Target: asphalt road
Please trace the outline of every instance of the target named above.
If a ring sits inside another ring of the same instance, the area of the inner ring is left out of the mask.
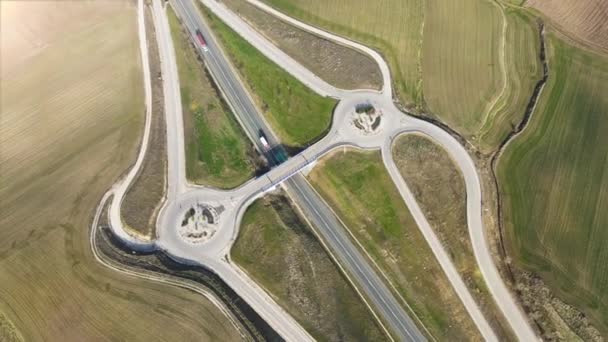
[[[259,139],[259,131],[262,130],[266,133],[267,140],[271,146],[278,145],[278,141],[275,137],[268,125],[257,111],[253,101],[243,86],[238,76],[235,71],[227,60],[214,37],[213,37],[207,24],[203,21],[194,1],[188,0],[172,0],[171,4],[187,28],[198,51],[204,58],[213,78],[218,85],[227,101],[234,113],[238,113],[237,118],[251,140],[259,151],[263,153],[264,147]],[[195,37],[197,29],[200,30],[204,37],[208,47],[208,51],[204,51]]]
[[[475,257],[487,286],[518,339],[522,341],[534,341],[538,339],[525,314],[518,305],[517,301],[502,279],[493,261],[493,257],[485,235],[484,226],[481,217],[481,185],[474,162],[464,147],[447,132],[428,122],[404,115],[397,109],[392,101],[392,90],[390,86],[390,71],[386,62],[378,53],[366,47],[301,22],[271,8],[258,0],[245,0],[264,10],[296,26],[351,47],[365,52],[377,62],[382,70],[384,82],[379,105],[385,113],[392,112],[403,117],[402,129],[395,125],[396,130],[388,135],[394,136],[400,132],[416,132],[427,135],[444,148],[461,170],[465,179],[467,198],[467,223]],[[372,94],[368,91],[363,90],[349,91],[339,90],[333,94],[331,85],[324,84],[317,76],[302,70],[302,66],[275,46],[253,29],[237,15],[230,11],[220,2],[209,0],[200,0],[225,22],[265,55],[302,82],[319,94],[327,94],[340,99],[342,103],[349,100],[354,100],[365,93],[367,97]],[[482,315],[478,315],[479,307],[461,295],[468,291],[460,282],[451,282],[485,339],[494,340],[495,336]],[[442,244],[429,244],[449,279],[451,271],[443,266],[454,267],[452,261],[445,254]],[[412,213],[423,232],[435,235],[422,213],[414,209]],[[411,210],[418,207],[414,196],[406,196],[402,198]],[[389,155],[391,137],[387,137],[382,146],[383,156]],[[345,139],[352,143],[359,144],[363,138],[354,136]]]
[[[160,5],[161,0],[153,0],[153,16],[157,30],[164,87],[169,159],[167,202],[160,215],[157,241],[144,241],[127,233],[122,225],[119,209],[124,193],[138,168],[146,148],[146,133],[137,163],[126,177],[120,180],[112,189],[115,198],[112,202],[110,220],[114,232],[136,249],[162,248],[184,262],[195,262],[211,268],[223,278],[283,336],[290,340],[312,340],[311,336],[261,289],[229,261],[228,252],[238,233],[239,219],[248,203],[282,182],[297,200],[296,204],[305,212],[324,241],[351,276],[355,277],[355,282],[382,317],[384,322],[400,340],[417,340],[422,335],[411,332],[415,327],[383,283],[348,238],[347,233],[331,210],[298,173],[301,167],[337,147],[348,145],[381,150],[385,165],[447,276],[485,339],[493,342],[496,337],[463,283],[449,258],[420,211],[414,198],[396,169],[390,151],[393,138],[401,133],[416,132],[427,135],[444,147],[458,165],[465,179],[467,194],[467,222],[477,262],[491,292],[519,339],[523,341],[537,340],[532,329],[496,270],[485,238],[481,217],[481,189],[474,163],[464,148],[446,132],[427,122],[404,115],[393,104],[388,67],[380,55],[366,47],[309,26],[277,12],[273,14],[297,26],[365,52],[377,61],[381,68],[385,82],[382,91],[359,90],[349,91],[338,89],[326,83],[269,42],[218,1],[200,0],[242,36],[269,58],[319,94],[341,99],[335,111],[331,130],[323,139],[262,177],[251,181],[236,189],[220,192],[188,184],[185,175],[182,111],[175,53],[166,16]],[[277,141],[209,32],[191,0],[172,0],[175,9],[193,35],[197,28],[202,31],[209,45],[209,50],[199,48],[233,110],[256,146],[263,151],[258,133],[261,128],[273,146]],[[233,210],[224,226],[210,243],[197,247],[173,236],[175,222],[179,222],[179,208],[201,198],[208,200],[214,196]],[[370,101],[384,112],[381,134],[363,135],[352,126],[349,117],[354,107],[363,101]],[[247,0],[268,12],[274,11],[256,0]],[[139,12],[140,32],[143,17]],[[149,82],[149,75],[144,75],[145,82]],[[144,61],[147,54],[142,51]]]
[[[326,204],[316,193],[301,175],[295,175],[284,183],[299,208],[303,211],[327,244],[340,263],[354,280],[358,287],[373,304],[375,309],[394,335],[401,341],[423,341],[426,339],[413,321],[403,309],[395,297],[370,265],[368,261],[355,246],[349,238],[345,229]],[[277,145],[278,140],[257,109],[207,26],[202,19],[192,0],[172,0],[175,9],[189,31],[199,51],[203,56],[213,77],[250,138],[260,151],[264,151],[258,136],[259,130],[263,130],[270,144]],[[209,49],[205,52],[194,38],[197,28],[202,32]]]

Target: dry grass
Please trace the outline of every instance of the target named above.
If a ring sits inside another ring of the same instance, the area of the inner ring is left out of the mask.
[[[551,289],[568,303],[578,306],[591,320],[604,335],[608,334],[608,250],[605,245],[608,240],[608,214],[606,210],[608,201],[608,134],[608,57],[584,51],[557,39],[555,34],[548,34],[547,39],[547,53],[550,69],[550,76],[526,130],[506,147],[497,167],[503,210],[505,239],[516,264],[539,274]]]
[[[549,18],[562,33],[580,43],[592,47],[605,53],[608,53],[608,2],[604,0],[563,0],[559,1],[543,0],[528,0],[524,4],[539,11]]]
[[[27,65],[12,77],[4,78],[1,83],[0,150],[1,179],[0,192],[0,309],[28,341],[77,341],[97,339],[118,340],[171,340],[238,339],[236,333],[225,317],[206,299],[183,290],[128,277],[107,269],[95,261],[90,251],[88,231],[95,208],[103,193],[134,160],[143,125],[143,99],[134,6],[118,1],[86,2],[88,16],[80,14],[65,20],[79,22],[82,30],[71,31],[72,24],[66,25],[66,30],[52,34],[46,48],[27,60]],[[83,6],[80,2],[63,2],[40,6],[72,14],[71,8]],[[33,2],[20,2],[27,8],[38,4]],[[2,21],[2,32],[6,32],[9,23]],[[49,10],[46,15],[52,18],[55,14]]]
[[[466,218],[466,193],[464,181],[462,175],[449,156],[441,147],[425,136],[414,134],[409,134],[399,138],[395,143],[393,150],[394,159],[404,179],[414,194],[426,218],[442,243],[479,306],[501,340],[513,340],[509,326],[504,321],[502,314],[494,302],[478,269],[470,240]]]
[[[304,326],[313,337],[325,341],[375,341],[386,340],[374,319],[357,294],[350,286],[314,235],[311,229],[296,212],[284,194],[267,196],[253,203],[247,210],[244,216],[239,236],[231,252],[232,258],[276,298],[280,304]]]
[[[336,153],[327,158],[310,173],[309,177],[314,187],[331,206],[356,238],[388,277],[431,334],[438,340],[481,340],[481,336],[439,265],[382,163],[379,152],[369,152],[349,151],[345,153]]]
[[[375,61],[367,55],[358,51],[322,38],[300,29],[270,15],[245,1],[235,0],[229,0],[224,3],[282,50],[328,83],[342,89],[382,89],[382,76],[379,68]]]
[[[160,68],[160,59],[150,9],[146,6],[146,35],[147,33],[150,67],[150,72],[152,80],[152,100],[151,127],[147,152],[139,173],[125,196],[121,209],[121,213],[124,221],[130,228],[147,237],[155,238],[156,218],[163,202],[166,183],[167,154],[166,147],[166,130],[164,110],[163,87]]]

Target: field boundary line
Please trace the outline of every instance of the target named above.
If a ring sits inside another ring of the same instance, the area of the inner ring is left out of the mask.
[[[495,0],[489,1],[500,11],[502,19],[501,46],[499,49],[499,55],[500,53],[499,61],[502,77],[502,89],[496,95],[486,108],[484,118],[478,130],[477,135],[481,136],[485,134],[485,129],[491,117],[493,118],[495,113],[496,113],[506,105],[504,101],[495,111],[494,108],[505,93],[507,87],[507,83],[508,76],[506,70],[506,39],[508,23],[504,7]]]

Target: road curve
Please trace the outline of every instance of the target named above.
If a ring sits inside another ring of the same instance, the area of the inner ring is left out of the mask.
[[[483,227],[481,216],[481,187],[478,175],[473,161],[465,149],[451,135],[439,128],[425,121],[411,117],[407,117],[410,124],[421,132],[428,135],[443,146],[460,168],[465,179],[467,195],[467,219],[469,231],[475,256],[481,272],[492,295],[519,340],[524,341],[539,340],[526,317],[502,279],[493,261]],[[329,85],[269,42],[260,34],[222,4],[213,0],[199,0],[250,43],[280,66],[320,95],[329,96],[340,99],[345,99],[353,96],[358,91],[344,91]],[[329,39],[336,40],[336,36],[329,33],[315,28],[291,18],[290,23],[299,22],[298,26]],[[386,62],[376,54],[375,60],[381,59],[380,65],[383,72],[383,79],[390,79],[390,75],[384,75],[388,70]],[[361,50],[360,46],[340,37],[340,43]],[[414,197],[404,198],[409,208],[415,208],[417,204]],[[398,111],[391,99],[390,103],[384,103],[384,109]],[[470,312],[475,310],[469,301],[461,299]],[[263,10],[269,8],[254,0],[248,0]],[[443,253],[432,246],[435,255]],[[482,324],[478,324],[481,330]],[[283,14],[282,18],[288,17]]]
[[[146,155],[150,133],[151,125],[151,110],[152,106],[151,91],[151,84],[147,42],[145,29],[143,0],[138,0],[138,8],[137,12],[138,22],[138,34],[143,75],[146,114],[144,132],[139,152],[135,163],[124,178],[118,181],[113,187],[112,191],[114,194],[110,208],[110,222],[116,235],[120,237],[125,243],[135,250],[143,250],[147,251],[156,249],[153,241],[141,236],[134,235],[135,233],[127,230],[122,220],[120,211],[122,202],[126,193],[137,175]]]
[[[411,214],[443,270],[458,296],[461,300],[486,341],[498,341],[498,338],[489,324],[469,291],[444,247],[437,237],[435,233],[426,219],[413,194],[407,185],[393,159],[392,150],[393,141],[399,135],[397,134],[387,139],[381,150],[383,162],[390,176],[408,207]]]
[[[265,191],[274,187],[283,181],[289,193],[294,193],[294,197],[299,208],[311,214],[311,218],[317,231],[331,248],[335,248],[335,256],[342,262],[341,266],[354,279],[357,290],[361,290],[367,300],[375,305],[375,309],[383,318],[381,324],[387,323],[390,329],[399,340],[410,340],[421,341],[425,339],[413,322],[404,311],[401,305],[367,261],[349,239],[344,228],[328,206],[314,191],[301,175],[296,175],[301,168],[325,153],[342,144],[342,136],[349,136],[348,132],[339,132],[344,119],[344,111],[337,111],[333,128],[322,140],[269,172],[263,177],[251,181],[238,188],[225,192],[224,197],[236,198],[249,196],[259,190]],[[263,129],[272,145],[278,144],[277,139],[250,97],[216,41],[213,34],[201,18],[196,7],[190,0],[173,0],[172,3],[191,35],[198,29],[203,33],[208,46],[207,50],[203,50],[195,43],[216,82],[239,120],[258,149],[263,150],[258,138],[258,131]],[[223,255],[230,261],[229,249],[238,232],[239,222],[237,217],[236,223],[230,222],[219,234],[211,244],[206,246],[206,254]],[[165,247],[175,250],[191,249],[191,246],[180,246],[180,237],[168,232],[160,239],[171,243]],[[383,95],[377,91],[370,92],[354,91],[350,94],[371,93],[375,98]],[[245,209],[249,203],[246,199],[239,204],[239,208]],[[313,76],[316,82],[332,90],[326,83]],[[201,194],[206,190],[202,189],[197,192],[207,199],[214,196]],[[165,217],[174,217],[178,213],[167,213]],[[380,141],[375,141],[371,144],[378,147]],[[166,222],[161,225],[165,227],[170,223]],[[182,201],[182,206],[188,205]]]
[[[247,335],[241,325],[228,309],[227,309],[222,301],[217,298],[210,292],[202,286],[198,286],[191,283],[157,275],[134,271],[109,262],[102,256],[95,241],[96,236],[99,225],[99,221],[105,205],[109,197],[114,196],[114,192],[112,189],[104,194],[97,208],[90,228],[89,242],[94,257],[99,263],[112,270],[129,276],[180,287],[190,290],[204,296],[221,310],[228,318],[233,325],[240,333],[244,339]]]
[[[167,229],[174,227],[171,223],[163,221],[171,210],[177,210],[178,199],[187,198],[188,194],[195,193],[197,188],[187,184],[185,172],[183,117],[179,82],[176,59],[167,15],[159,0],[153,0],[154,15],[158,39],[165,96],[166,109],[168,147],[169,159],[168,179],[171,185],[167,203],[162,209],[158,219],[159,227]],[[212,256],[201,254],[196,258],[184,253],[184,249],[189,250],[187,244],[171,250],[167,244],[167,234],[160,228],[156,245],[174,258],[184,263],[192,263],[204,266],[217,274],[270,325],[284,338],[288,340],[307,341],[314,340],[311,336],[264,291],[246,275],[222,258],[217,258],[224,249],[216,248],[218,254]],[[176,11],[180,11],[182,7],[175,7]],[[227,223],[234,222],[232,217]],[[192,200],[197,201],[196,196]],[[198,190],[204,191],[202,187]]]
[[[481,221],[481,189],[473,161],[460,144],[446,132],[427,122],[402,115],[401,123],[409,126],[411,130],[427,134],[443,146],[458,164],[464,174],[467,191],[467,218],[475,255],[483,275],[495,299],[520,340],[536,340],[534,333],[505,286],[494,265],[486,242]],[[153,0],[153,15],[159,38],[159,49],[161,56],[161,66],[163,70],[167,126],[169,162],[169,182],[168,203],[177,199],[187,191],[188,186],[185,177],[185,166],[181,104],[175,59],[168,23],[159,0]],[[223,5],[209,0],[202,0],[205,4],[250,42],[287,71],[320,94],[341,99],[341,104],[360,100],[366,97],[374,97],[387,112],[399,113],[392,102],[390,75],[385,62],[376,54],[376,59],[381,67],[385,81],[385,87],[382,92],[360,91],[344,91],[328,84],[268,42],[235,15],[231,16],[229,11],[221,13]],[[284,338],[296,340],[309,340],[313,338],[262,291],[257,285],[241,275],[226,260],[207,259],[203,256],[200,263],[232,280],[231,285],[237,290],[246,294],[242,297],[252,305]],[[134,167],[113,189],[114,196],[110,210],[110,222],[116,234],[127,243],[138,249],[157,248],[156,243],[130,236],[125,230],[120,219],[120,205],[125,193],[140,167],[147,148],[147,138],[149,134],[150,100],[147,96],[147,118],[142,147]],[[142,38],[143,4],[139,0],[140,30],[140,46],[144,63],[144,80],[148,83],[150,78],[145,45],[145,29]],[[352,136],[349,132],[336,129],[335,139],[357,145],[361,137]],[[368,139],[367,144],[390,152],[390,143],[386,146],[386,140]],[[476,314],[471,315],[485,338],[492,340],[491,335],[476,319]],[[410,208],[416,206],[415,199],[405,195],[404,199]],[[340,42],[362,50],[368,49],[346,41]],[[471,313],[470,303],[460,298]],[[323,31],[316,33],[327,37],[332,35]],[[288,172],[281,182],[294,174]],[[149,92],[149,82],[145,90]],[[437,247],[432,250],[437,255]],[[300,23],[301,28],[307,26]]]

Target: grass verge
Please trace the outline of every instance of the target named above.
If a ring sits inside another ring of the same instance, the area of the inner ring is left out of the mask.
[[[444,274],[384,167],[379,152],[363,152],[351,150],[345,153],[337,152],[322,160],[309,176],[314,187],[337,213],[353,235],[389,279],[435,339],[440,340],[480,340],[481,336]]]
[[[237,121],[215,87],[211,78],[191,43],[187,33],[183,30],[179,21],[173,10],[169,7],[167,11],[173,40],[175,48],[180,84],[181,97],[183,109],[186,152],[186,171],[188,179],[196,183],[213,186],[220,188],[233,188],[243,183],[252,177],[255,171],[256,153]]]
[[[323,38],[296,27],[265,12],[248,2],[236,0],[227,0],[225,4],[258,31],[282,50],[328,83],[342,89],[373,89],[380,90],[382,86],[382,75],[376,62],[369,56],[361,52]]]
[[[497,171],[502,199],[506,240],[517,265],[540,274],[549,287],[560,297],[582,309],[604,336],[608,335],[608,251],[605,244],[608,239],[608,213],[605,209],[608,202],[608,137],[605,133],[608,127],[608,58],[582,51],[556,38],[554,34],[547,34],[547,54],[551,71],[548,81],[526,130],[508,145],[498,163]]]
[[[466,218],[466,192],[464,180],[459,170],[445,151],[430,139],[424,136],[416,134],[408,134],[397,139],[393,148],[393,156],[402,176],[415,196],[426,218],[451,258],[464,281],[500,340],[514,340],[511,330],[493,299],[478,268],[470,240]]]
[[[89,243],[89,229],[95,209],[102,195],[135,160],[143,124],[143,92],[135,9],[131,1],[71,2],[55,2],[43,17],[54,17],[57,11],[70,13],[74,7],[85,6],[89,15],[81,13],[69,17],[66,22],[81,22],[83,30],[69,30],[68,26],[52,40],[47,40],[43,28],[37,36],[47,47],[28,59],[26,65],[16,77],[3,78],[0,87],[0,160],[2,179],[0,186],[0,309],[28,341],[137,340],[234,340],[240,338],[225,316],[208,300],[191,292],[126,276],[105,268],[93,258]],[[24,30],[31,27],[26,15],[21,17]],[[31,2],[15,2],[16,5],[37,6]],[[2,22],[2,32],[13,30]],[[43,26],[48,23],[43,20],[34,24]]]
[[[126,194],[121,207],[121,216],[127,225],[141,235],[151,238],[155,238],[156,219],[164,199],[166,184],[167,155],[166,146],[166,130],[164,110],[163,85],[161,77],[159,53],[150,8],[146,6],[145,18],[152,88],[152,106],[150,134],[146,154],[139,173]]]
[[[246,82],[261,110],[282,143],[294,148],[303,148],[321,138],[331,125],[332,113],[336,101],[330,98],[325,98],[318,95],[266,57],[215,16],[203,8],[207,20],[242,79]]]
[[[358,295],[350,286],[312,232],[310,228],[296,212],[284,194],[267,196],[254,202],[247,210],[243,218],[239,236],[231,252],[232,259],[242,267],[276,299],[315,339],[327,341],[377,341],[386,339],[375,320]]]

